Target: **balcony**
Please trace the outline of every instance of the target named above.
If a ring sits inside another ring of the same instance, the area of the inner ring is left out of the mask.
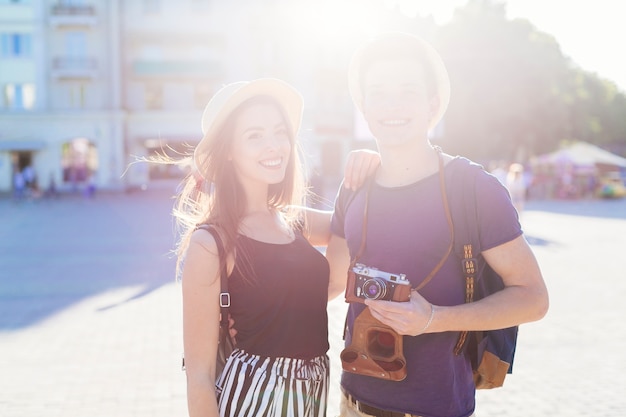
[[[66,56],[64,57],[55,57],[52,62],[51,75],[53,79],[95,79],[98,74],[98,64],[96,59],[91,57],[72,57]]]
[[[213,77],[221,75],[223,69],[219,61],[210,61],[212,60],[198,61],[173,60],[135,60],[132,64],[132,71],[135,76],[144,77],[142,76],[163,77]]]
[[[49,19],[52,26],[61,27],[90,27],[96,25],[97,19],[95,7],[90,5],[55,5],[52,6]]]

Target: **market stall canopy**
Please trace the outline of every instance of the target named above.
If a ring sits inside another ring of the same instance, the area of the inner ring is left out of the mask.
[[[554,152],[538,156],[537,161],[544,164],[570,164],[582,167],[591,167],[597,164],[609,165],[626,168],[626,158],[619,156],[594,145],[584,142],[578,142],[570,146]]]

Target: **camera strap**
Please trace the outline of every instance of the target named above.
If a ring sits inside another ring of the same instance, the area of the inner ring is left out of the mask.
[[[362,225],[362,230],[360,246],[358,251],[351,263],[350,268],[353,268],[356,264],[358,260],[362,255],[365,249],[366,244],[367,228],[368,213],[369,199],[370,193],[374,179],[369,179],[366,190],[365,199],[363,218]]]
[[[438,169],[441,195],[445,214],[449,229],[450,236],[448,249],[437,264],[421,283],[413,289],[419,290],[428,284],[441,268],[452,252],[454,243],[454,228],[453,224],[447,196],[443,157],[441,148],[433,145],[433,149],[437,152],[439,168]],[[373,179],[368,182],[366,192],[362,228],[361,243],[358,251],[351,263],[350,268],[354,267],[365,250],[367,233],[367,226],[369,199],[370,192],[374,181]]]

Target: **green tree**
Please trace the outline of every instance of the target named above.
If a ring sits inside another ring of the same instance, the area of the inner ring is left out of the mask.
[[[451,23],[438,27],[431,18],[408,18],[395,11],[388,17],[391,29],[409,31],[431,40],[440,52],[447,66],[451,81],[451,99],[438,142],[449,152],[461,154],[482,162],[496,159],[525,162],[529,157],[555,150],[564,142],[582,140],[626,155],[626,97],[614,84],[578,67],[563,53],[554,37],[538,30],[527,19],[507,19],[505,4],[496,0],[469,0],[466,5],[457,9]]]
[[[592,143],[605,148],[619,148],[621,144],[626,143],[626,96],[620,92],[614,83],[600,78],[595,74],[577,68],[572,73],[568,97],[571,131],[571,137],[576,140],[580,140]]]
[[[452,21],[440,29],[438,36],[438,46],[448,67],[452,84],[452,99],[446,116],[443,141],[448,149],[480,160],[493,158],[520,159],[551,148],[567,133],[568,112],[562,94],[570,67],[554,38],[536,30],[527,20],[507,20],[505,5],[488,0],[472,0],[464,7],[457,10]]]

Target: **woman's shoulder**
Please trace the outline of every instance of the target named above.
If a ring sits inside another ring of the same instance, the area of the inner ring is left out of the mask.
[[[195,289],[219,282],[218,273],[220,262],[219,257],[219,253],[215,239],[212,234],[205,230],[197,229],[192,232],[190,237],[189,244],[185,252],[182,274],[183,287]]]
[[[192,233],[190,239],[190,247],[202,248],[211,253],[217,255],[218,250],[216,238],[214,237],[215,229],[213,229],[207,225],[199,225]]]

